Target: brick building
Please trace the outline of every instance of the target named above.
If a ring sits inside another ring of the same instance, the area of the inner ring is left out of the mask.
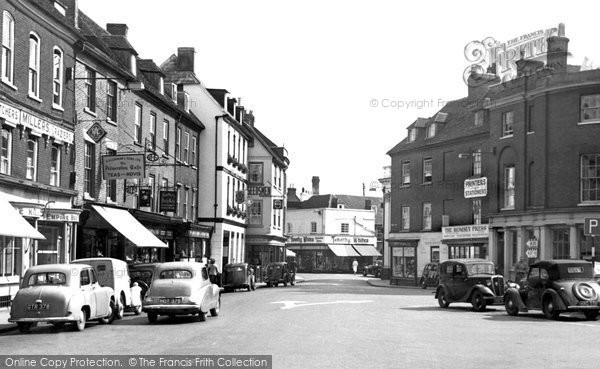
[[[0,305],[6,304],[17,290],[20,276],[32,265],[69,262],[74,247],[77,223],[79,219],[79,210],[72,208],[72,201],[76,194],[72,177],[74,152],[73,95],[73,83],[66,72],[73,69],[73,45],[77,39],[77,31],[61,20],[66,9],[50,1],[7,0],[0,3],[2,48],[0,86],[0,120],[1,130],[0,155],[0,264]]]

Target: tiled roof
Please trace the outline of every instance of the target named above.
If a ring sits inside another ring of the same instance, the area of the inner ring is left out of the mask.
[[[173,54],[166,61],[162,63],[160,67],[166,75],[165,81],[170,83],[179,84],[201,84],[201,82],[196,76],[194,72],[190,71],[178,71],[176,67],[177,55]]]
[[[130,50],[133,54],[138,55],[138,54],[133,47],[126,38],[125,36],[115,35],[103,35],[105,36],[100,36],[103,42],[107,44],[109,48],[113,49],[124,50]]]
[[[138,67],[140,71],[146,72],[159,73],[163,75],[164,77],[164,72],[156,65],[152,59],[138,59],[137,62]]]

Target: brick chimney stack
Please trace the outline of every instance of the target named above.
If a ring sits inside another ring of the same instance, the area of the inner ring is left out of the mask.
[[[60,3],[64,5],[66,8],[65,16],[70,20],[72,25],[76,28],[79,28],[78,21],[78,0],[61,0]]]
[[[558,36],[552,36],[547,39],[547,66],[552,68],[558,72],[565,72],[567,68],[568,47],[569,39],[565,35],[565,27],[563,23],[559,24]]]
[[[177,66],[177,71],[185,71],[194,72],[194,59],[195,49],[192,47],[178,47]]]
[[[126,24],[114,23],[108,23],[106,26],[106,30],[112,35],[119,36],[123,36],[127,39],[128,33],[128,27]]]
[[[313,176],[312,179],[312,191],[313,195],[319,195],[319,186],[320,180],[318,176]]]

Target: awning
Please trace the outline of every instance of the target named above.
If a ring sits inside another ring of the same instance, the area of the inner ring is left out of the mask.
[[[5,199],[0,199],[0,236],[17,237],[39,239],[46,239],[40,232],[27,222],[15,208]]]
[[[377,251],[375,247],[371,245],[353,245],[354,249],[362,256],[381,256],[381,254]]]
[[[333,252],[334,252],[335,255],[343,257],[350,256],[356,256],[356,257],[360,256],[353,248],[351,245],[341,244],[328,244],[329,249]]]
[[[286,249],[286,257],[295,257],[296,255],[297,254],[293,251],[288,249]]]
[[[126,210],[100,206],[96,205],[92,205],[92,208],[108,222],[113,227],[130,241],[138,247],[147,247],[168,248],[168,246],[160,240],[138,221]]]

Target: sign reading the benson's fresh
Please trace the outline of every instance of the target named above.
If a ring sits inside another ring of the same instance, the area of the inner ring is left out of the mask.
[[[487,196],[487,177],[479,177],[481,178],[466,179],[464,183],[464,198],[470,198],[483,197]]]
[[[442,239],[451,239],[474,238],[487,238],[489,234],[489,228],[488,224],[482,224],[478,225],[468,225],[462,226],[442,227]]]
[[[106,155],[102,156],[103,179],[106,180],[128,179],[141,178],[145,178],[145,169],[144,154],[128,154],[126,155]]]

